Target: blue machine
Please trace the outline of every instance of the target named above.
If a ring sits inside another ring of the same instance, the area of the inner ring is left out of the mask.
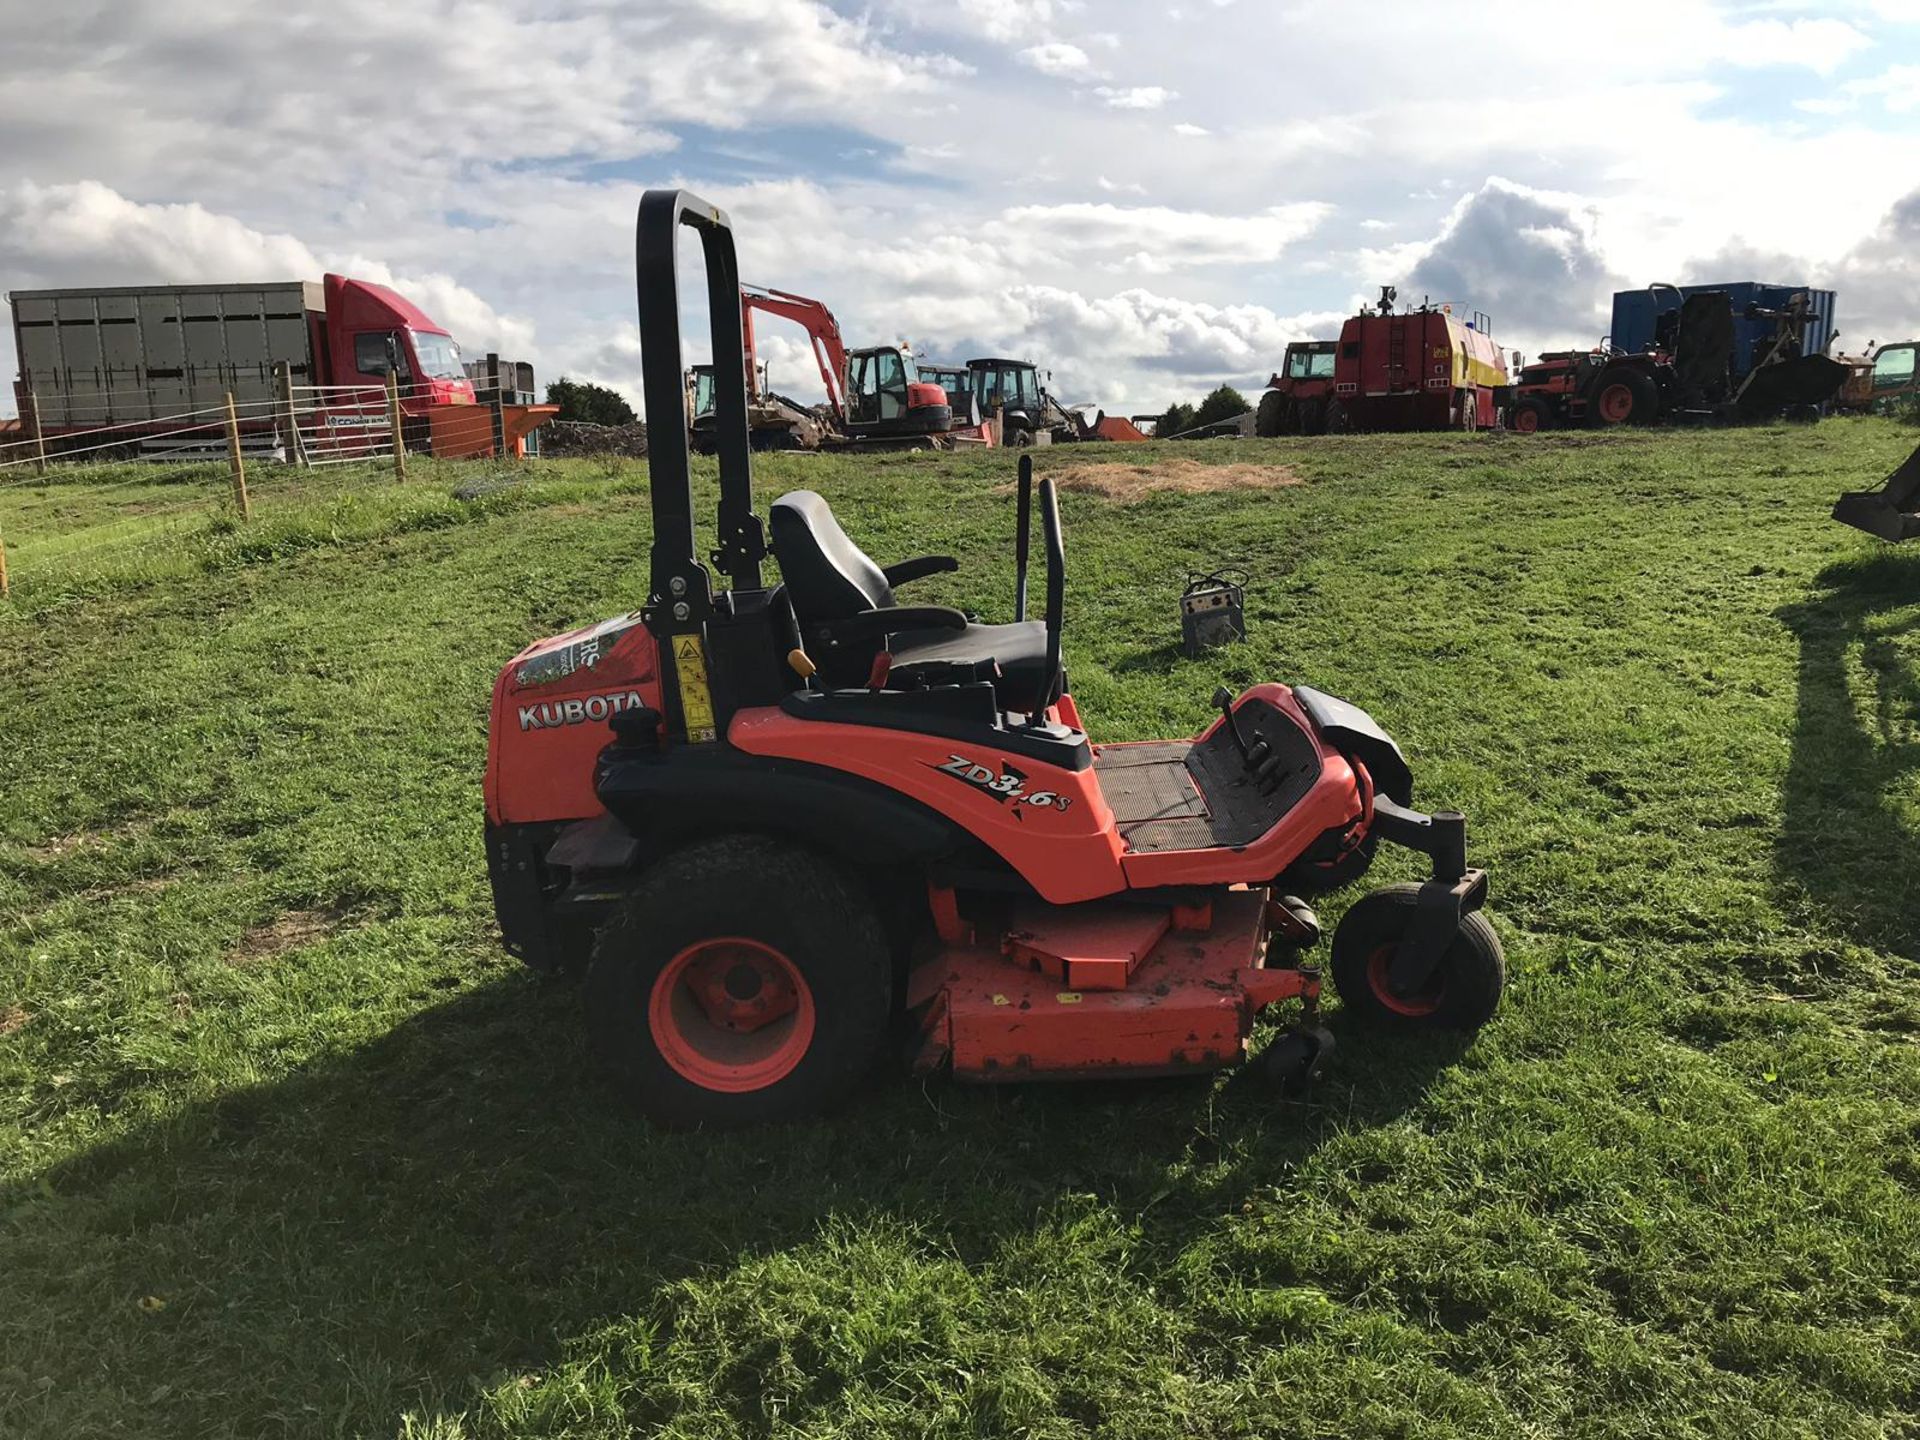
[[[1772,341],[1776,330],[1773,320],[1746,317],[1745,312],[1751,304],[1767,310],[1784,309],[1792,295],[1804,292],[1808,296],[1810,318],[1802,348],[1802,354],[1823,354],[1833,338],[1835,292],[1803,286],[1771,285],[1748,281],[1705,285],[1651,287],[1614,293],[1610,341],[1615,350],[1637,354],[1654,349],[1658,317],[1678,310],[1685,296],[1710,291],[1727,292],[1732,308],[1735,340],[1732,379],[1739,380],[1746,374],[1763,348]]]

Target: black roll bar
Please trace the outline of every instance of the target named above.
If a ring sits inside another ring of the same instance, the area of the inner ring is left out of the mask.
[[[1047,590],[1046,679],[1042,705],[1052,704],[1064,691],[1061,644],[1064,616],[1065,557],[1055,482],[1050,478],[1041,481],[1039,493],[1043,531],[1048,563]]]
[[[737,259],[730,221],[723,210],[682,189],[657,189],[644,192],[636,220],[636,275],[644,396],[649,424],[648,461],[654,533],[651,553],[650,610],[661,613],[658,623],[681,630],[711,614],[711,581],[698,555],[693,519],[676,254],[679,225],[688,225],[700,235],[704,257],[714,365],[714,431],[720,470],[718,545],[711,558],[737,590],[761,589],[760,565],[767,553],[762,525],[753,510],[744,346]]]
[[[1027,618],[1028,581],[1033,479],[1032,456],[1022,453],[1018,465],[1016,564],[1016,623]]]

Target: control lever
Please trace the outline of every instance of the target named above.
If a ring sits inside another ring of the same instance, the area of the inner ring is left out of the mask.
[[[1218,686],[1212,696],[1212,704],[1221,711],[1236,746],[1244,762],[1251,763],[1249,745],[1241,730],[1232,706],[1233,694],[1224,686]]]

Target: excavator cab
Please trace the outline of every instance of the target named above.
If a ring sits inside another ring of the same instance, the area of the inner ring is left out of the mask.
[[[952,412],[943,386],[922,381],[911,353],[898,347],[883,346],[849,351],[847,365],[847,421],[849,429],[946,431],[951,428]]]

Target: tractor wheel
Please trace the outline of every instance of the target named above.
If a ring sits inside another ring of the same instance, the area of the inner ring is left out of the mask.
[[[1372,864],[1378,844],[1378,836],[1369,833],[1358,845],[1336,860],[1320,862],[1304,860],[1297,861],[1282,873],[1276,882],[1277,888],[1312,894],[1324,894],[1351,884],[1366,874]]]
[[[1509,414],[1508,428],[1519,434],[1531,434],[1552,428],[1553,416],[1551,408],[1544,400],[1531,396],[1522,398],[1514,403]]]
[[[791,1119],[820,1111],[844,1100],[871,1068],[885,1041],[892,1011],[892,967],[884,930],[863,888],[834,865],[794,846],[755,836],[729,836],[693,844],[647,871],[621,910],[599,933],[584,992],[590,1036],[631,1102],[656,1122],[673,1127],[730,1127]]]
[[[1346,407],[1336,399],[1331,399],[1326,403],[1324,432],[1328,434],[1345,434],[1353,431],[1351,416]]]
[[[1316,436],[1325,432],[1324,403],[1317,400],[1307,400],[1299,403],[1296,410],[1297,418],[1296,433],[1306,436]]]
[[[1589,418],[1596,427],[1608,428],[1624,424],[1647,425],[1655,420],[1659,404],[1658,389],[1653,379],[1642,371],[1631,367],[1617,367],[1601,373],[1589,410]]]
[[[1420,889],[1418,884],[1395,884],[1365,896],[1350,908],[1337,927],[1332,946],[1331,970],[1334,984],[1345,1006],[1360,1022],[1381,1027],[1473,1031],[1493,1015],[1505,983],[1504,955],[1498,937],[1481,912],[1467,913],[1431,976],[1416,994],[1397,995],[1388,984],[1393,958],[1412,921]]]
[[[1465,433],[1474,433],[1478,427],[1478,410],[1477,393],[1469,388],[1458,392],[1458,429]]]
[[[1274,438],[1290,432],[1290,396],[1278,390],[1268,390],[1262,396],[1256,411],[1255,424],[1255,435],[1261,438]]]

